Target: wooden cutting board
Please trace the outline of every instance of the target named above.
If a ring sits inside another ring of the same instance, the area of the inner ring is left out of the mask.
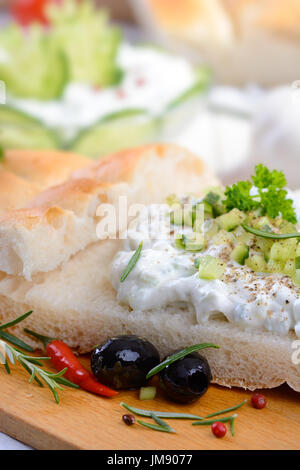
[[[267,408],[260,410],[253,409],[249,402],[237,412],[239,416],[236,421],[236,434],[233,438],[228,431],[224,439],[218,439],[213,436],[209,426],[192,426],[190,421],[168,420],[177,433],[170,434],[153,431],[136,424],[130,427],[125,425],[121,419],[125,411],[120,405],[121,400],[140,408],[158,410],[186,412],[204,416],[217,410],[228,408],[251,396],[251,393],[236,389],[227,389],[212,385],[208,392],[194,405],[178,405],[168,402],[159,392],[154,401],[139,401],[137,391],[123,392],[113,399],[106,399],[92,395],[84,391],[67,389],[60,393],[60,405],[55,404],[49,389],[28,383],[28,375],[20,365],[12,366],[11,375],[7,375],[3,367],[0,368],[0,430],[37,449],[110,449],[119,450],[123,449],[178,450],[205,449],[300,449],[300,395],[292,391],[286,386],[263,392],[268,400]],[[146,418],[140,418],[146,421],[152,421]],[[87,358],[82,360],[87,364]]]

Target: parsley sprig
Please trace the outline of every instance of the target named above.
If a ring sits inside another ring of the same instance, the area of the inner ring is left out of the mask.
[[[265,165],[259,164],[255,166],[255,175],[252,176],[252,181],[241,181],[235,184],[230,187],[226,187],[225,194],[225,199],[223,203],[228,211],[235,208],[245,212],[259,209],[262,215],[266,215],[272,218],[280,216],[287,221],[292,223],[296,223],[297,219],[293,205],[293,201],[287,197],[287,191],[283,189],[286,185],[286,179],[282,171],[272,170],[271,172]],[[257,194],[252,196],[251,190],[254,185],[257,189]]]

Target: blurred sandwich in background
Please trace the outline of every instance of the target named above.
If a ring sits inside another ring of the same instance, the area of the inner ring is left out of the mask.
[[[300,0],[130,0],[139,21],[153,34],[170,47],[178,51],[186,53],[189,57],[197,61],[204,60],[212,66],[217,80],[229,84],[241,84],[252,82],[269,86],[294,80],[300,76]]]

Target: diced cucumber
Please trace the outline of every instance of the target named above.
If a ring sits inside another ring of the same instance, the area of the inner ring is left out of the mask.
[[[174,204],[173,207],[174,207],[171,213],[170,214],[170,220],[173,225],[178,225],[182,226],[183,218],[183,216],[181,204]]]
[[[296,254],[297,240],[292,238],[290,239],[283,240],[273,243],[273,244],[270,251],[270,258],[274,260],[275,261],[281,261],[283,262],[289,259],[294,258]]]
[[[293,279],[296,285],[300,286],[300,269],[296,269],[296,271]]]
[[[205,219],[209,218],[213,218],[214,217],[213,213],[213,209],[211,205],[205,201],[203,201],[204,211],[204,217]]]
[[[241,243],[241,242],[237,244],[231,253],[231,259],[242,265],[245,263],[245,259],[249,256],[249,248],[245,243]]]
[[[70,146],[73,151],[95,158],[101,157],[107,154],[126,148],[132,147],[153,141],[159,136],[161,127],[159,118],[155,118],[149,115],[146,110],[136,109],[130,109],[115,113],[101,119],[97,124],[80,132]]]
[[[295,269],[296,271],[295,265],[295,261],[293,260],[288,260],[285,264],[283,269],[283,273],[291,277],[293,277],[295,274]]]
[[[242,212],[237,209],[233,209],[229,212],[230,213],[224,214],[218,217],[218,223],[220,224],[221,228],[227,231],[231,231],[237,227],[239,225],[245,221],[246,217],[246,215]]]
[[[183,242],[186,250],[189,251],[202,251],[202,250],[204,246],[204,241],[203,237],[198,234],[192,233],[194,234],[188,235],[183,235]]]
[[[1,123],[0,128],[0,146],[4,149],[54,149],[59,147],[59,143],[57,137],[53,132],[41,125],[14,125]]]
[[[203,200],[203,201],[211,206],[213,215],[215,217],[219,216],[225,213],[225,208],[222,202],[222,200],[224,197],[224,193],[222,189],[223,188],[212,188],[212,190],[208,191]]]
[[[297,256],[295,259],[295,269],[300,269],[300,256]]]
[[[283,261],[275,261],[274,259],[270,258],[267,264],[267,270],[268,272],[279,273],[283,273],[285,264]]]
[[[249,233],[244,230],[242,226],[238,226],[231,232],[239,242],[244,243],[248,245],[252,244],[252,243],[254,239],[254,235]]]
[[[235,238],[233,234],[224,230],[220,230],[212,239],[212,243],[216,245],[222,245],[224,244],[231,245],[235,243]]]
[[[225,270],[225,263],[223,263],[220,259],[213,257],[209,255],[205,255],[205,256],[199,258],[199,278],[205,279],[208,280],[213,280],[218,279],[224,274]]]
[[[152,400],[155,398],[156,394],[156,387],[154,386],[150,386],[146,387],[142,387],[140,388],[139,399],[142,400]]]
[[[267,265],[263,257],[263,256],[254,254],[256,255],[254,255],[249,256],[245,261],[245,264],[251,269],[256,272],[267,272]]]
[[[262,237],[255,237],[255,244],[262,252],[264,256],[265,260],[267,260],[268,261],[270,257],[270,251],[274,242],[272,241],[274,240],[264,238]]]
[[[212,238],[219,232],[220,228],[218,224],[215,219],[211,219],[207,221],[206,220],[204,227],[204,231],[205,237],[208,241],[209,240]]]

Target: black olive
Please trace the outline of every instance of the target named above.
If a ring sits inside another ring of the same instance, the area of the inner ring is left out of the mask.
[[[207,359],[196,352],[190,354],[167,366],[159,372],[159,382],[162,388],[166,393],[168,397],[174,401],[182,403],[189,403],[195,401],[204,394],[207,390],[212,378],[210,367]]]
[[[102,383],[115,389],[132,389],[141,387],[147,383],[146,376],[148,372],[160,362],[160,357],[156,348],[148,340],[132,335],[123,335],[109,339],[106,343],[95,348],[91,357],[91,368],[96,378]]]

